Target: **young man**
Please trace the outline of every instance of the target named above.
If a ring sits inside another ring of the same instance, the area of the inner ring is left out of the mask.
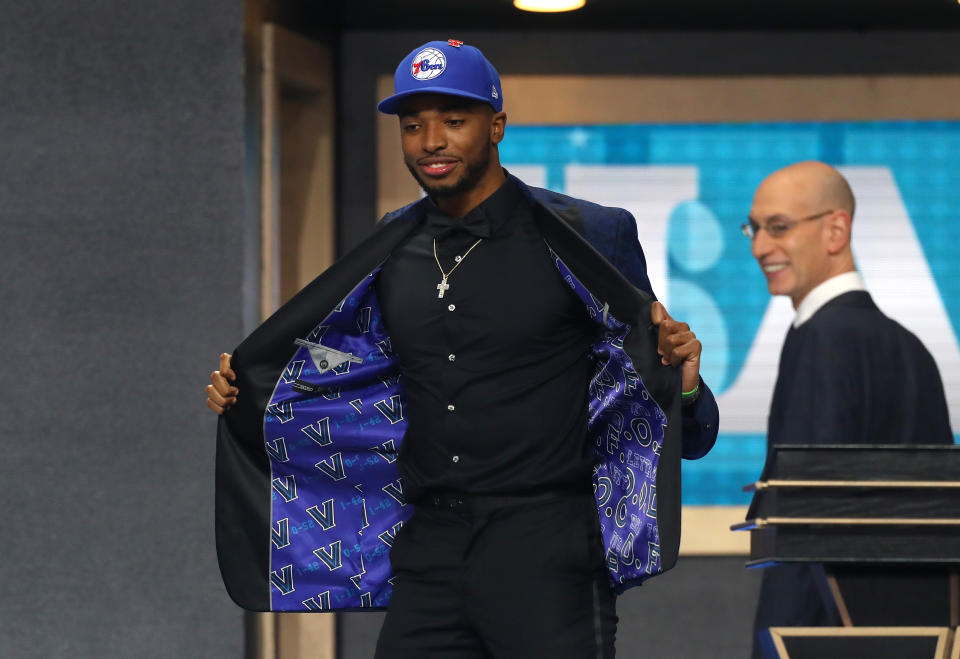
[[[498,153],[507,120],[499,76],[480,51],[457,40],[430,42],[411,52],[396,69],[395,94],[379,103],[380,111],[398,115],[404,162],[429,196],[385,217],[376,234],[312,283],[222,361],[208,390],[208,406],[221,413],[218,452],[218,540],[225,579],[232,596],[246,608],[277,610],[389,607],[377,650],[380,659],[440,657],[612,657],[616,622],[613,594],[673,566],[679,541],[679,459],[705,455],[716,439],[718,413],[714,398],[699,376],[700,343],[686,324],[672,320],[651,292],[635,221],[628,213],[527,186],[502,170]]]
[[[878,310],[855,268],[850,239],[855,200],[847,181],[833,168],[821,162],[800,162],[773,173],[762,182],[755,194],[749,222],[742,227],[752,242],[752,251],[765,276],[771,295],[789,295],[797,314],[784,343],[768,423],[768,444],[814,444],[953,443],[943,387],[936,364],[919,339]],[[838,624],[834,611],[823,604],[813,571],[802,565],[785,565],[765,570],[755,621],[754,658],[763,657],[770,626],[804,626]]]

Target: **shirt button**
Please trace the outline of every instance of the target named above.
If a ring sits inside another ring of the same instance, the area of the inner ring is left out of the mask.
[[[452,462],[456,463],[460,461],[458,460],[460,459],[458,455],[454,455],[453,457],[452,455]]]
[[[455,304],[452,304],[448,305],[448,311],[452,312],[455,311],[456,307],[456,305]]]
[[[448,354],[448,359],[450,362],[454,362],[456,358],[455,354],[450,354],[449,356]]]
[[[455,411],[455,406],[452,404],[448,404],[447,409],[447,410],[451,412]]]

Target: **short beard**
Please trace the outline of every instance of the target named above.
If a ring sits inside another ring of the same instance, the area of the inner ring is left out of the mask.
[[[469,162],[464,162],[465,168],[464,175],[456,182],[452,184],[434,186],[423,180],[419,175],[415,167],[405,161],[407,167],[411,174],[428,196],[435,199],[439,198],[457,196],[474,188],[485,175],[491,160],[489,149],[486,149],[480,159]]]

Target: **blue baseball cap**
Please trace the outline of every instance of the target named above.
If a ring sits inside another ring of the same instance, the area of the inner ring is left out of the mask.
[[[446,41],[432,41],[415,49],[402,60],[395,71],[395,93],[378,104],[379,111],[386,114],[397,114],[399,106],[403,99],[412,95],[422,93],[444,94],[472,99],[490,104],[496,113],[501,111],[503,102],[499,76],[495,69],[479,50],[460,41],[452,39]]]

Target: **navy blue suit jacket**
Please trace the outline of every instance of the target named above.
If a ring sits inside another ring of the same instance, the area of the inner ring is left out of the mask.
[[[393,249],[421,225],[428,200],[424,199],[388,215],[372,236],[303,289],[241,343],[232,355],[241,397],[220,420],[218,429],[216,506],[218,555],[227,590],[240,605],[252,610],[318,610],[385,607],[391,591],[386,549],[412,508],[404,501],[396,460],[404,433],[402,374],[380,314],[374,282]],[[592,321],[605,329],[593,348],[595,372],[590,381],[591,431],[597,455],[593,483],[611,584],[617,593],[673,566],[678,556],[680,531],[680,459],[702,457],[716,441],[718,414],[716,402],[705,383],[695,405],[680,405],[680,369],[661,365],[657,350],[657,331],[649,319],[653,298],[633,217],[628,213],[520,184],[559,273],[584,304]]]

